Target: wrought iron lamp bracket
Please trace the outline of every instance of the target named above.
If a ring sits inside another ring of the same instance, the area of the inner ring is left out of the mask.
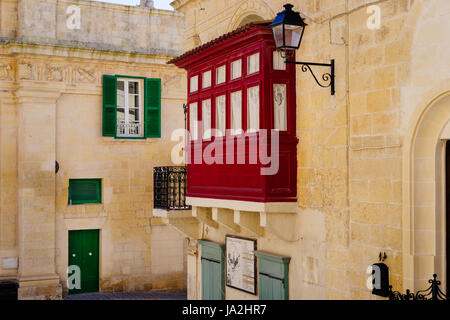
[[[335,66],[334,59],[332,59],[330,64],[323,63],[303,62],[290,61],[286,59],[285,63],[295,64],[297,65],[301,65],[302,72],[306,72],[309,71],[318,85],[321,87],[326,88],[331,87],[331,95],[335,95]],[[330,67],[330,73],[323,73],[321,77],[321,81],[319,81],[314,72],[312,71],[311,66]],[[323,80],[324,83],[320,82]]]

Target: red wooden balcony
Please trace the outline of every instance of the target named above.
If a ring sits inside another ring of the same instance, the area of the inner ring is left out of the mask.
[[[263,24],[250,24],[218,38],[184,54],[168,62],[187,70],[188,76],[188,127],[190,134],[187,144],[188,155],[187,172],[187,197],[238,200],[262,202],[296,202],[296,186],[297,168],[296,151],[298,140],[296,136],[296,122],[295,65],[285,64],[283,59],[275,50],[270,28]],[[272,174],[264,174],[261,170],[271,168]]]

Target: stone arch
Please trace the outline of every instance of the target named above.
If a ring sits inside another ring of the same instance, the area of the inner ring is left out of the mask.
[[[250,14],[243,18],[239,24],[238,27],[240,27],[252,22],[257,22],[264,21],[264,19],[258,15],[254,14]]]
[[[263,1],[259,0],[249,0],[251,1],[246,1],[241,4],[234,13],[229,24],[227,32],[232,31],[239,27],[244,20],[245,19],[250,16],[257,16],[265,20],[271,20],[275,17],[275,13],[269,5]]]
[[[413,117],[412,123],[405,138],[403,177],[403,217],[402,221],[403,231],[403,287],[416,291],[428,287],[427,280],[431,278],[433,273],[437,273],[445,288],[446,279],[445,262],[445,240],[446,236],[445,207],[445,144],[450,137],[446,135],[450,121],[450,83],[448,83],[448,89],[437,95],[423,108],[418,109]]]

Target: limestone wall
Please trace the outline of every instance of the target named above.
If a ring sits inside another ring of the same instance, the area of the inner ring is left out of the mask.
[[[183,290],[186,286],[184,260],[158,253],[169,249],[178,252],[184,249],[184,239],[153,216],[153,166],[173,165],[170,159],[171,147],[177,143],[170,140],[173,130],[184,127],[183,103],[186,91],[184,72],[166,64],[173,53],[180,51],[173,40],[180,36],[180,27],[183,23],[180,14],[145,8],[136,8],[86,1],[19,1],[17,37],[8,37],[0,47],[0,260],[6,257],[19,257],[19,269],[0,269],[0,279],[16,279],[21,283],[20,298],[56,298],[67,291],[68,230],[100,229],[100,291],[109,291],[164,289]],[[161,138],[138,140],[122,140],[102,136],[102,78],[104,74],[160,78],[162,83],[162,127]],[[68,205],[68,181],[73,178],[102,178],[102,204]],[[67,32],[55,12],[64,12],[64,7],[70,4],[79,5],[87,12],[82,17],[82,30],[73,33]],[[126,24],[123,32],[115,31],[114,14]],[[148,33],[137,35],[127,25],[132,21],[140,22],[138,29]],[[13,2],[0,1],[2,30],[9,17],[4,19],[3,9]],[[55,175],[55,159],[59,164],[59,172]]]
[[[450,44],[446,36],[450,30],[449,20],[450,2],[443,0],[387,0],[383,1],[345,0],[336,1],[318,0],[290,1],[303,15],[308,23],[301,46],[295,57],[297,61],[327,62],[335,58],[336,68],[336,96],[331,96],[329,90],[320,88],[309,74],[297,69],[297,135],[300,140],[298,150],[298,214],[302,222],[299,231],[308,229],[302,240],[294,244],[269,242],[266,236],[257,239],[262,248],[291,256],[291,298],[305,298],[306,289],[310,298],[349,299],[376,299],[366,287],[367,267],[377,262],[379,252],[386,252],[391,284],[398,290],[425,288],[427,279],[436,271],[445,280],[442,245],[444,230],[442,219],[444,204],[436,202],[444,187],[442,177],[442,158],[440,151],[443,142],[433,132],[432,139],[415,141],[416,131],[425,111],[435,100],[449,93],[449,66],[444,57],[448,55]],[[247,16],[254,15],[271,21],[286,1],[203,1],[200,7],[192,1],[175,0],[173,5],[186,15],[185,50],[206,42],[236,28]],[[379,9],[381,20],[379,27],[369,29],[368,22],[374,11],[367,11],[370,4]],[[443,130],[443,123],[429,123],[425,133]],[[428,146],[430,150],[424,159],[423,154],[412,155],[416,147],[423,151]],[[223,234],[210,237],[219,243],[224,241]],[[440,113],[444,122],[450,121],[447,114]],[[417,175],[420,188],[416,188],[413,181]],[[423,206],[427,207],[425,216]]]
[[[13,41],[43,44],[54,44],[75,47],[106,50],[159,54],[176,55],[180,53],[182,39],[180,31],[183,27],[183,21],[180,14],[175,12],[136,6],[117,5],[95,1],[83,0],[74,0],[63,1],[49,0],[45,1],[37,0],[6,0],[1,3],[2,12],[0,26],[0,37],[4,37],[6,41]]]

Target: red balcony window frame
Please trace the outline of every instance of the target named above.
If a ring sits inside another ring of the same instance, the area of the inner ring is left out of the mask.
[[[226,130],[223,137],[217,137],[213,133],[210,139],[203,139],[203,130],[199,129],[198,138],[203,141],[188,141],[187,146],[191,151],[200,147],[204,149],[211,141],[223,142],[223,162],[225,163],[227,150],[225,141],[231,127],[231,93],[240,89],[242,93],[241,116],[243,133],[233,136],[236,150],[236,137],[243,137],[247,145],[251,136],[260,139],[260,132],[248,132],[248,112],[247,89],[259,84],[259,129],[274,129],[273,83],[286,83],[287,131],[280,131],[280,154],[285,163],[279,165],[284,167],[275,176],[263,176],[259,174],[262,163],[248,165],[248,154],[246,154],[246,164],[236,164],[236,154],[234,164],[208,164],[187,164],[187,197],[193,197],[268,202],[289,202],[296,201],[297,159],[296,114],[296,91],[295,66],[286,64],[286,70],[274,70],[273,53],[275,49],[270,27],[263,25],[251,25],[225,35],[170,61],[178,66],[187,69],[188,85],[187,103],[188,107],[187,124],[190,129],[190,104],[197,101],[197,122],[203,118],[202,101],[211,98],[211,128],[216,129],[216,98],[225,94]],[[259,52],[259,72],[248,73],[248,57]],[[241,77],[231,80],[231,63],[241,58]],[[217,68],[226,66],[224,83],[216,84]],[[199,76],[198,91],[190,93],[190,78],[195,75]],[[211,70],[211,87],[203,88],[203,72]]]

